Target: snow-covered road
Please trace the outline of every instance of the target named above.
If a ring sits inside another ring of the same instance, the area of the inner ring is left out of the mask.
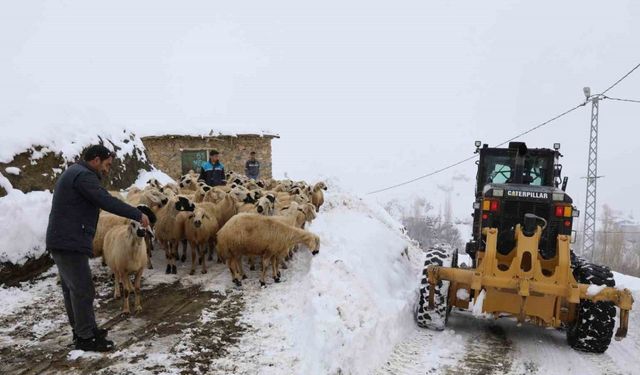
[[[518,326],[516,322],[508,319],[490,320],[478,318],[467,312],[456,311],[451,314],[446,331],[436,332],[416,327],[403,342],[397,345],[386,363],[378,370],[377,374],[563,374],[599,375],[604,374],[640,374],[637,359],[640,352],[640,333],[637,329],[640,325],[640,318],[636,311],[631,313],[630,329],[628,337],[621,341],[613,341],[605,354],[591,354],[575,351],[568,346],[564,332],[559,330],[542,329],[529,325]],[[640,291],[635,291],[635,299],[640,301]]]

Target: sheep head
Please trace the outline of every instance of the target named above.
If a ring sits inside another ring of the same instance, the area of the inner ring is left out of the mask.
[[[151,224],[155,224],[157,218],[155,214],[148,206],[144,205],[138,205],[137,208],[146,215],[147,215]]]
[[[131,233],[138,237],[145,237],[145,236],[147,232],[142,226],[140,223],[134,220],[130,221],[129,229]]]
[[[257,201],[256,206],[257,213],[268,216],[272,216],[274,212],[274,206],[273,202],[266,197],[262,197]]]
[[[178,199],[175,204],[175,209],[178,211],[182,211],[193,212],[195,209],[195,205],[187,198],[182,196],[178,196]]]
[[[318,254],[320,249],[320,238],[316,235],[312,233],[307,233],[309,234],[305,240],[304,243],[309,249],[314,256]]]
[[[318,182],[313,188],[313,191],[316,192],[322,190],[327,190],[327,187],[325,183],[321,181],[322,182]]]
[[[203,208],[198,207],[190,214],[188,218],[193,224],[195,228],[200,228],[202,225],[203,221],[211,219]]]

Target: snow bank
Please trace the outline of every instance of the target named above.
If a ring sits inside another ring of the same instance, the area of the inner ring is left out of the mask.
[[[154,169],[150,171],[143,170],[141,169],[138,176],[137,180],[134,182],[133,186],[140,188],[144,188],[149,180],[153,178],[157,179],[162,185],[169,183],[176,182],[172,178],[160,170]]]
[[[379,367],[401,340],[415,328],[412,312],[417,295],[422,254],[402,232],[402,225],[395,221],[380,206],[344,193],[336,193],[334,185],[326,196],[325,204],[318,217],[308,229],[321,237],[320,254],[312,256],[305,250],[299,251],[288,270],[283,270],[284,283],[272,285],[250,297],[244,321],[266,337],[249,338],[240,350],[245,353],[256,349],[265,354],[277,352],[277,360],[269,354],[269,362],[261,363],[261,368],[266,368],[265,373],[336,374],[369,374]],[[253,369],[241,369],[237,372],[250,373]],[[280,331],[280,335],[273,335],[274,327]],[[260,348],[250,349],[257,341]]]
[[[619,273],[614,271],[613,273],[616,284],[616,288],[621,289],[627,288],[633,292],[640,292],[640,278],[635,277]]]
[[[46,228],[51,205],[52,195],[49,191],[38,191],[25,194],[17,189],[11,189],[7,196],[0,198],[0,233],[0,263],[9,262],[15,264],[24,264],[28,258],[38,257],[44,253]]]
[[[37,258],[45,252],[45,239],[52,198],[52,194],[48,191],[34,191],[26,194],[16,189],[12,189],[11,184],[0,173],[0,185],[8,192],[7,196],[0,198],[0,238],[0,263],[7,262],[18,265],[24,264],[30,258]],[[143,186],[151,178],[157,178],[162,184],[173,181],[170,177],[158,170],[148,171],[140,170],[135,186]]]
[[[14,189],[13,188],[13,187],[9,180],[4,176],[0,173],[0,186],[8,192]]]

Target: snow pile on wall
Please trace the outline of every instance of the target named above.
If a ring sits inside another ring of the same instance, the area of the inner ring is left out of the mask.
[[[0,238],[0,263],[7,262],[18,265],[24,264],[30,258],[37,258],[45,252],[45,238],[52,198],[52,193],[48,191],[37,191],[25,193],[11,187],[9,181],[0,174],[0,185],[6,189],[9,195],[0,198],[0,230],[2,234]],[[136,183],[142,186],[151,178],[156,178],[162,183],[172,182],[170,178],[158,170],[150,171],[141,170]]]
[[[0,163],[10,163],[15,155],[31,149],[34,153],[33,158],[38,158],[49,152],[61,153],[65,160],[70,161],[88,145],[98,143],[102,139],[109,148],[109,142],[119,147],[118,158],[131,153],[135,145],[139,150],[145,150],[140,138],[145,136],[178,135],[236,135],[240,134],[277,135],[273,132],[252,126],[240,125],[210,124],[176,122],[172,124],[125,124],[115,123],[103,113],[83,108],[68,108],[39,106],[37,111],[30,109],[16,109],[11,116],[0,116],[0,125],[4,128],[12,130],[4,132],[0,150]],[[45,146],[43,150],[35,151],[34,146]]]
[[[11,191],[13,188],[13,187],[9,180],[4,176],[0,173],[0,188],[2,188],[7,192]]]
[[[133,155],[135,148],[144,151],[144,147],[140,138],[131,132],[119,127],[110,126],[102,128],[94,128],[78,123],[71,126],[37,126],[12,127],[12,131],[3,134],[2,146],[0,150],[0,163],[10,163],[16,155],[31,150],[31,160],[36,161],[48,153],[60,154],[66,162],[73,162],[78,155],[89,145],[103,142],[108,148],[113,149],[112,143],[118,148],[117,153],[118,158],[122,158],[126,155]],[[144,154],[137,156],[142,160],[146,159]]]
[[[48,191],[41,191],[31,192],[26,194],[16,189],[11,189],[7,196],[0,198],[0,230],[2,234],[0,238],[0,263],[24,264],[28,258],[37,258],[45,252],[45,238],[52,198],[52,194]]]
[[[149,180],[153,178],[157,179],[162,185],[169,183],[175,183],[175,181],[169,176],[163,172],[157,169],[154,169],[150,171],[143,170],[139,170],[139,174],[137,179],[133,185],[139,188],[144,188]]]

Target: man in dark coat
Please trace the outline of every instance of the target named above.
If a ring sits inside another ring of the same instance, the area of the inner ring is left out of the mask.
[[[256,181],[259,179],[260,169],[260,162],[256,160],[256,154],[253,150],[250,154],[250,159],[246,162],[245,167],[245,173],[247,177]]]
[[[107,331],[98,329],[95,319],[93,303],[95,293],[89,260],[93,255],[92,245],[97,225],[100,209],[140,222],[146,228],[149,224],[149,218],[139,210],[110,195],[100,184],[101,180],[109,171],[115,154],[101,144],[88,147],[82,161],[72,165],[62,173],[55,185],[51,209],[46,236],[46,247],[57,266],[60,277],[66,311],[73,330],[76,349],[90,351],[109,351],[114,349],[114,343],[106,339]]]
[[[202,180],[210,186],[218,186],[226,184],[226,179],[224,165],[220,162],[219,157],[219,152],[215,150],[211,150],[209,154],[210,160],[201,165],[202,170],[198,180]]]

